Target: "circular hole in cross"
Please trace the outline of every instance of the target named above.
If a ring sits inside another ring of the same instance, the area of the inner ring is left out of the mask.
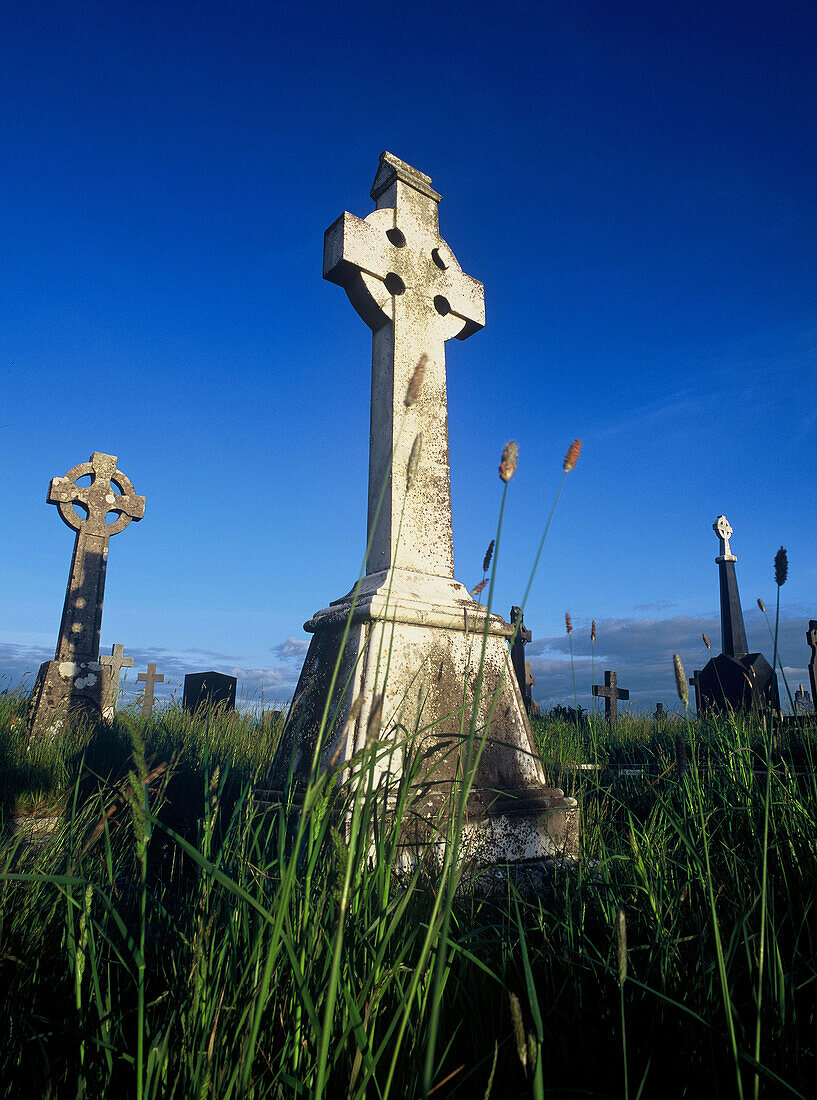
[[[90,474],[86,474],[76,479],[75,484],[78,487],[86,487],[90,486],[92,482],[92,478]]]
[[[402,279],[396,273],[390,272],[385,276],[384,284],[391,295],[400,295],[404,293],[406,288]]]
[[[431,253],[432,259],[435,265],[441,270],[445,271],[449,267],[448,262],[443,251],[438,248],[434,248]]]
[[[390,242],[396,247],[403,248],[406,244],[406,239],[400,228],[394,227],[386,231],[386,235]]]
[[[444,316],[450,313],[451,309],[449,301],[443,295],[437,295],[434,299],[434,307],[441,316]]]

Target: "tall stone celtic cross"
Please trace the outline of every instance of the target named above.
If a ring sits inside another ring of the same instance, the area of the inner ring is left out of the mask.
[[[77,662],[98,661],[102,611],[109,541],[110,537],[121,532],[133,520],[142,520],[146,498],[135,494],[132,484],[117,468],[117,457],[95,451],[88,462],[75,466],[63,477],[54,477],[46,501],[57,505],[61,517],[68,526],[77,531],[56,652],[56,661]],[[76,483],[88,475],[91,479],[90,485],[82,486]],[[106,522],[109,514],[117,516],[113,522]],[[77,505],[86,515],[77,512]]]
[[[483,284],[464,273],[438,231],[438,206],[441,196],[431,188],[431,178],[384,151],[371,192],[377,208],[363,220],[346,211],[325,233],[323,274],[326,279],[342,286],[359,315],[373,331],[368,527],[370,541],[366,572],[370,574],[394,567],[453,579],[453,560],[445,356],[445,342],[453,337],[463,340],[484,326]],[[409,382],[423,355],[425,359],[425,376],[418,400],[408,408],[403,404]],[[413,446],[419,457],[411,493],[407,495],[407,471]],[[381,491],[384,497],[375,522]]]
[[[629,700],[629,690],[617,688],[617,673],[613,671],[604,671],[605,685],[592,685],[592,692],[595,697],[603,697],[605,701],[605,716],[610,726],[615,726],[618,718],[618,700]]]

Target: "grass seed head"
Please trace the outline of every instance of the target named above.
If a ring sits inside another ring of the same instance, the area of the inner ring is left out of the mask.
[[[686,676],[680,655],[674,653],[673,660],[675,677],[678,696],[685,708],[688,706],[688,686]]]
[[[565,472],[571,471],[577,463],[582,449],[582,441],[579,439],[574,439],[569,448],[565,456],[563,463],[563,468]]]
[[[758,607],[762,613],[766,614],[766,609],[764,601],[760,598],[757,598],[757,603]]]
[[[513,992],[509,992],[509,1003],[514,1032],[515,1041],[518,1055],[524,1069],[527,1065],[527,1047],[521,1008],[518,997]]]
[[[366,746],[368,747],[378,738],[382,720],[382,712],[384,696],[384,692],[380,692],[375,698],[367,721]]]
[[[476,598],[485,588],[489,582],[486,580],[482,580],[475,588],[471,590],[471,595]]]
[[[774,558],[775,582],[779,588],[787,581],[788,566],[787,553],[784,547],[781,546]]]
[[[416,473],[417,466],[419,462],[423,440],[422,433],[418,433],[413,442],[408,461],[406,478],[409,487]]]
[[[490,542],[483,560],[483,573],[487,573],[490,567],[495,545],[495,541],[493,538]]]
[[[711,645],[706,633],[702,633],[702,639],[707,649],[709,650],[711,649]]]
[[[404,400],[405,407],[411,407],[418,399],[423,383],[428,355],[424,353],[420,358],[409,382]]]
[[[627,943],[626,916],[622,907],[617,910],[615,929],[616,953],[619,986],[623,987],[627,977],[628,961]]]
[[[572,620],[570,615],[567,611],[565,614],[565,622],[566,632],[568,635],[572,634],[573,627],[572,624]]]
[[[590,635],[591,643],[595,644],[596,638],[596,624],[594,619],[591,624],[591,633]]]
[[[502,453],[499,469],[499,476],[502,481],[507,483],[513,475],[516,469],[518,458],[518,446],[515,441],[511,440],[506,443]]]

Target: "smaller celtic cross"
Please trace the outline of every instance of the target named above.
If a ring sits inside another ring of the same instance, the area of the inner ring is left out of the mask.
[[[149,663],[147,673],[140,673],[137,677],[137,683],[144,683],[145,686],[142,698],[142,707],[141,712],[143,717],[150,717],[154,701],[154,689],[155,683],[164,683],[164,674],[157,674],[155,663]]]
[[[595,697],[603,697],[605,701],[605,716],[610,726],[615,726],[618,718],[618,712],[617,703],[619,699],[624,700],[629,700],[629,690],[617,688],[617,673],[613,671],[604,671],[605,685],[592,685],[592,692]]]
[[[117,457],[94,451],[89,462],[75,466],[63,477],[54,477],[46,501],[57,505],[61,518],[77,533],[56,652],[57,661],[98,661],[99,643],[109,541],[110,537],[121,532],[133,520],[142,520],[146,498],[135,494],[132,484],[117,468]],[[88,476],[91,483],[83,487],[76,483]],[[106,522],[111,513],[116,517],[113,522]]]
[[[720,541],[720,551],[719,556],[715,559],[717,563],[730,561],[734,562],[738,559],[732,554],[729,543],[733,530],[725,515],[720,515],[713,525],[713,529],[717,535]]]

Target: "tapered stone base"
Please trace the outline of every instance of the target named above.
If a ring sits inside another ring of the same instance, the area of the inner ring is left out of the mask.
[[[83,713],[98,719],[106,710],[112,713],[113,705],[110,677],[99,661],[87,661],[79,662],[52,660],[41,665],[30,699],[28,720],[31,737],[47,736],[53,739],[65,730],[68,715],[72,712]]]
[[[392,790],[406,772],[412,780],[412,828],[405,838],[406,858],[412,849],[434,847],[448,831],[444,824],[454,805],[466,769],[471,771],[463,837],[464,854],[484,864],[578,854],[577,801],[547,786],[510,659],[507,641],[513,630],[499,616],[489,616],[456,581],[395,568],[367,576],[356,596],[352,593],[315,615],[304,627],[313,634],[284,733],[274,781],[279,788],[291,766],[296,782],[305,783],[316,760],[318,770],[341,768],[362,749],[377,743],[383,750],[372,765],[375,786]]]

